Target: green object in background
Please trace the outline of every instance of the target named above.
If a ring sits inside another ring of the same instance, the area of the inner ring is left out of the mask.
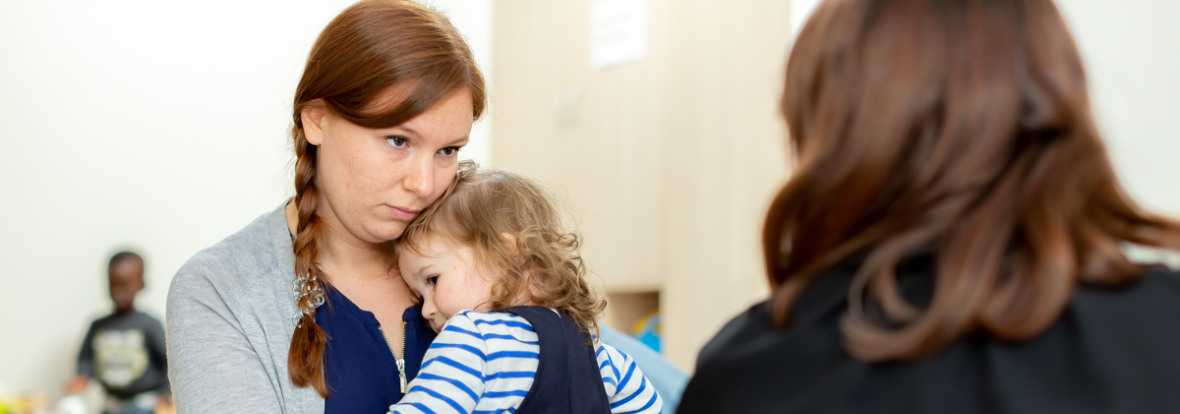
[[[8,414],[12,413],[19,412],[21,407],[18,406],[19,401],[13,398],[9,395],[3,391],[3,387],[0,387],[0,414]]]

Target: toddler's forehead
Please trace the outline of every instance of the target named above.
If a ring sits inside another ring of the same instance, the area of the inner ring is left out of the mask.
[[[467,247],[462,244],[439,232],[431,232],[419,235],[411,240],[398,241],[395,249],[398,255],[410,254],[423,257],[436,257],[454,253]]]

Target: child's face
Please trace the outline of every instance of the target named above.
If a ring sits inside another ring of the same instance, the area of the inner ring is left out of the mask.
[[[120,261],[109,267],[109,285],[111,298],[114,303],[116,313],[121,313],[132,309],[134,297],[143,287],[143,264],[138,260],[131,259]]]
[[[408,286],[422,298],[422,313],[437,333],[450,317],[463,310],[489,311],[488,299],[490,294],[493,273],[474,259],[472,249],[466,246],[457,246],[438,234],[429,234],[416,242],[417,252],[409,248],[398,249],[399,269]]]

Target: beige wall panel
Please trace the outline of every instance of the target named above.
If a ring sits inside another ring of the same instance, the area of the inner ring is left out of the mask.
[[[589,0],[567,1],[515,0],[495,2],[494,46],[495,84],[492,157],[497,166],[539,178],[563,196],[585,237],[584,255],[611,293],[658,291],[663,324],[665,354],[680,367],[690,370],[700,346],[734,314],[767,295],[759,250],[760,227],[769,198],[784,176],[785,155],[782,124],[776,116],[788,37],[788,3],[780,1],[721,2],[651,0],[648,54],[643,60],[604,70],[593,70],[589,61]],[[571,90],[581,99],[570,105]],[[577,121],[570,121],[570,107],[574,107]]]
[[[666,284],[663,291],[662,306],[666,355],[678,365],[690,369],[700,348],[724,322],[767,294],[760,249],[761,226],[769,200],[785,176],[785,133],[777,112],[789,35],[787,1],[716,2],[702,1],[679,1],[665,7],[673,32],[666,47],[670,52],[671,68],[667,75],[668,88],[667,156],[664,198],[667,205],[664,226]]]
[[[663,94],[638,92],[662,90],[659,65],[653,59],[604,71],[593,71],[589,66],[589,1],[504,1],[496,3],[495,40],[495,116],[492,128],[494,139],[492,156],[497,166],[530,175],[550,185],[564,200],[576,226],[585,237],[583,252],[591,271],[600,276],[608,286],[637,290],[657,289],[660,283],[659,250],[662,157],[659,137],[663,136]]]

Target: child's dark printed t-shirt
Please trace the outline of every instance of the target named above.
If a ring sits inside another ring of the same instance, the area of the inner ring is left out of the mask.
[[[78,357],[77,374],[96,379],[109,395],[122,399],[128,399],[147,391],[169,392],[164,334],[163,326],[158,320],[142,312],[135,311],[123,315],[113,314],[94,321],[88,330]]]

